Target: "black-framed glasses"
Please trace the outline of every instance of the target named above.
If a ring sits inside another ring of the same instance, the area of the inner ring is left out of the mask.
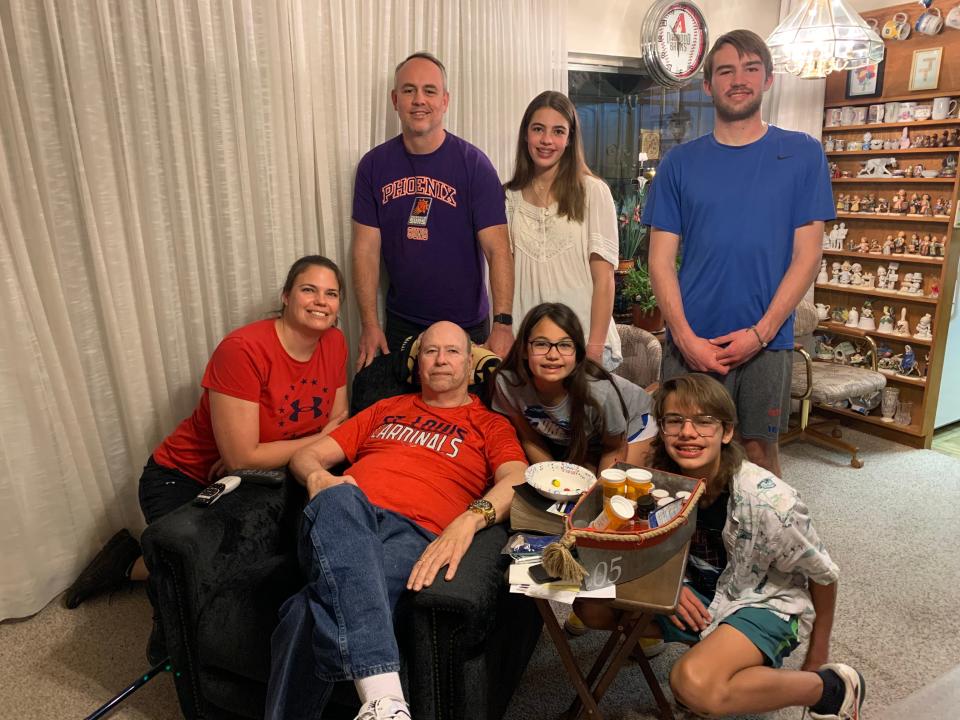
[[[562,356],[570,356],[576,354],[576,344],[571,340],[563,340],[556,342],[550,342],[546,340],[538,339],[529,341],[530,351],[531,355],[538,356],[546,355],[550,352],[551,348],[556,348],[557,352]]]
[[[722,420],[710,415],[697,415],[689,417],[674,413],[664,415],[658,422],[662,433],[667,436],[676,436],[680,434],[685,424],[689,421],[699,436],[707,438],[712,437],[723,424]]]

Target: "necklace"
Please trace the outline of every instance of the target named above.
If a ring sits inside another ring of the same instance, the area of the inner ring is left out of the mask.
[[[540,205],[544,207],[548,207],[550,203],[550,196],[552,189],[552,182],[549,186],[545,187],[533,180],[531,183],[532,188],[537,199]]]

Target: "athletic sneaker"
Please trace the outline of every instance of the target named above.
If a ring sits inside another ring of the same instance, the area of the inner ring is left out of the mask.
[[[838,663],[831,663],[821,666],[820,670],[831,670],[842,680],[845,689],[844,696],[839,709],[835,714],[820,714],[807,710],[812,720],[859,720],[860,716],[859,711],[865,697],[865,682],[861,674],[849,665]]]
[[[387,696],[369,701],[362,706],[359,713],[354,720],[412,720],[407,704],[403,699],[391,696]]]
[[[563,627],[566,633],[571,636],[576,637],[584,635],[589,629],[575,613],[571,612],[565,621]]]
[[[141,556],[141,547],[125,528],[115,534],[79,576],[65,594],[65,606],[72,610],[89,598],[102,593],[118,589],[128,578],[128,571],[137,558]]]

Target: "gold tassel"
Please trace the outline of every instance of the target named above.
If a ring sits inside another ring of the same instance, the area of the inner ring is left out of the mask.
[[[573,535],[565,534],[559,542],[552,543],[545,548],[542,558],[543,567],[551,576],[560,578],[566,582],[579,585],[587,575],[587,571],[574,559],[571,549],[577,539]]]

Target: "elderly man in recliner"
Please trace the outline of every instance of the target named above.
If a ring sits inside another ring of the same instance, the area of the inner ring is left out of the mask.
[[[422,334],[418,358],[421,392],[384,399],[344,423],[328,436],[296,454],[289,465],[295,477],[306,486],[310,500],[305,509],[300,552],[301,564],[309,582],[282,606],[271,644],[272,659],[266,713],[273,719],[316,718],[328,700],[334,681],[353,680],[363,705],[356,720],[410,719],[399,676],[399,652],[393,629],[393,611],[403,590],[417,591],[431,584],[446,565],[445,579],[450,581],[477,531],[507,517],[515,485],[523,481],[526,458],[509,421],[492,412],[468,392],[471,346],[465,331],[450,322],[438,322]],[[347,460],[351,463],[347,474],[335,476],[327,470]]]

